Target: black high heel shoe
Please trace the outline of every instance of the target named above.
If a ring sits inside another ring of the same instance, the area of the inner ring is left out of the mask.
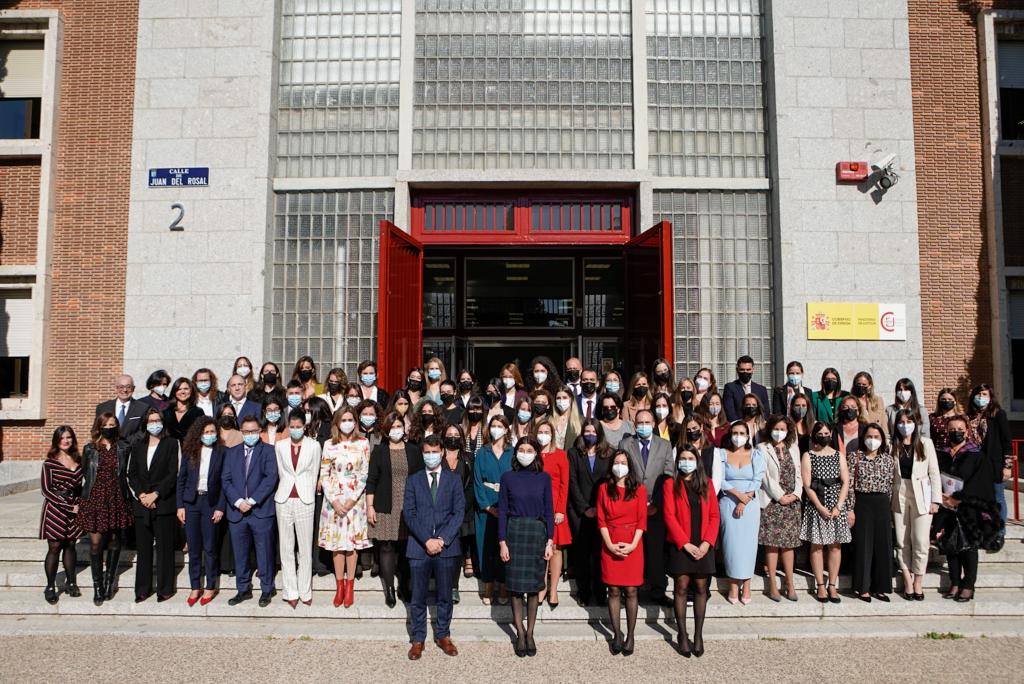
[[[517,637],[514,643],[514,651],[516,656],[520,658],[526,657],[526,647],[524,638]]]
[[[81,592],[77,584],[73,582],[68,582],[70,583],[66,583],[65,588],[66,593],[71,597],[76,597],[76,598],[81,596]]]
[[[820,584],[816,583],[816,591],[815,596],[816,600],[820,603],[828,603],[829,599],[826,592],[826,596],[821,596],[816,593],[823,587],[828,587],[824,584]]]
[[[692,654],[692,645],[687,634],[680,632],[677,637],[678,645],[678,651],[683,657],[690,658]]]
[[[619,655],[622,651],[623,645],[623,641],[621,632],[617,632],[614,636],[611,642],[610,646],[610,650],[612,655]]]
[[[699,634],[693,644],[693,652],[694,656],[698,658],[702,657],[705,651],[704,647],[703,638],[702,634]]]
[[[633,635],[630,635],[628,639],[625,642],[622,649],[622,656],[630,656],[634,653],[634,649],[635,645]]]
[[[965,603],[973,600],[975,591],[972,589],[962,589],[959,593],[954,599],[956,602]],[[969,596],[966,592],[970,592]]]
[[[47,603],[53,605],[57,603],[59,599],[58,594],[56,588],[51,586],[47,586],[44,591],[44,597]]]
[[[535,642],[532,636],[527,635],[526,640],[526,647],[525,652],[527,656],[532,657],[537,656],[537,650]]]
[[[841,603],[841,599],[838,594],[838,588],[837,584],[830,583],[825,586],[832,588],[836,593],[835,597],[829,592],[828,600],[830,603],[837,604]]]

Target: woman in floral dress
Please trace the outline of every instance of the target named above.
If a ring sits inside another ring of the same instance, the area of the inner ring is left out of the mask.
[[[319,547],[332,552],[337,586],[334,605],[349,607],[354,603],[356,552],[372,545],[369,535],[365,497],[365,488],[368,476],[370,449],[368,440],[356,430],[357,415],[355,410],[347,406],[334,413],[331,438],[323,447],[320,478],[326,504],[322,511],[319,532]]]

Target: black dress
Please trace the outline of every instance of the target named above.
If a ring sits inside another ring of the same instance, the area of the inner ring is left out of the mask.
[[[708,553],[699,560],[695,560],[686,549],[678,549],[675,544],[667,544],[668,552],[668,562],[667,569],[670,576],[677,577],[681,575],[697,576],[708,575],[713,575],[715,571],[715,558],[714,547],[710,548]],[[691,534],[690,543],[699,547],[702,542],[701,536],[703,512],[699,495],[688,487],[684,487],[689,504],[691,519]]]

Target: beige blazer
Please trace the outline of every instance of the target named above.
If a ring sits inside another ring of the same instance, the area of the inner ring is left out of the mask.
[[[928,514],[931,503],[941,504],[942,494],[940,475],[936,452],[932,440],[922,437],[921,441],[925,456],[924,461],[914,459],[912,470],[911,482],[918,515]],[[898,513],[906,513],[902,508],[904,481],[901,476],[898,462],[894,470],[894,495],[892,501],[892,511]]]
[[[786,494],[793,494],[800,498],[803,491],[803,482],[801,472],[801,460],[798,446],[795,440],[788,450],[788,455],[793,464],[795,472],[795,482],[792,490],[784,491],[780,484],[780,465],[776,451],[770,444],[760,444],[754,449],[762,452],[766,465],[766,469],[761,488],[758,492],[759,501],[762,511],[772,500],[776,501]]]
[[[316,485],[320,473],[321,459],[321,446],[317,441],[307,436],[302,439],[297,467],[293,467],[291,455],[291,439],[278,441],[275,446],[279,482],[275,495],[275,503],[284,504],[289,498],[294,485],[301,500],[303,504],[314,504]]]

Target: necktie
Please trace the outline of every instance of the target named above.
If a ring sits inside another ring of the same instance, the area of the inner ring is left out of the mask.
[[[125,421],[126,415],[126,404],[122,403],[119,411],[117,420],[118,420],[119,427],[123,427]]]
[[[430,489],[433,503],[436,503],[437,490],[438,486],[438,473],[434,472],[429,475],[431,475],[431,480]]]
[[[587,400],[586,418],[592,418],[592,412],[593,400]]]
[[[641,440],[641,450],[642,460],[645,468],[647,466],[650,448],[650,444],[648,440]]]
[[[250,467],[252,451],[252,447],[246,447],[244,451],[244,461],[245,477],[246,481],[245,484],[245,488],[246,498],[248,498],[248,476]]]

